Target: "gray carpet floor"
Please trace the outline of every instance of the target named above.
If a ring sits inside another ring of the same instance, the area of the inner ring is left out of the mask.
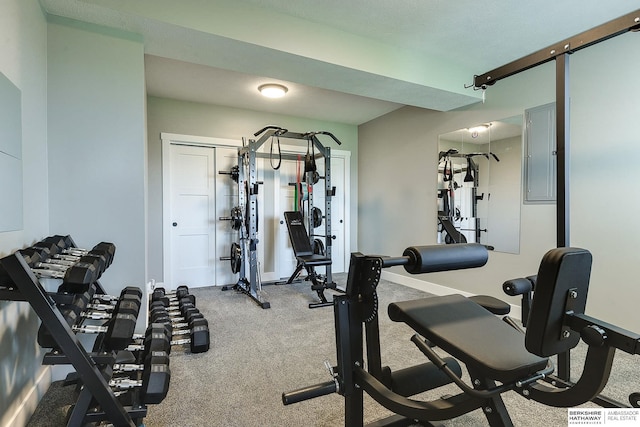
[[[265,296],[272,308],[264,310],[243,294],[212,288],[191,289],[197,300],[197,306],[210,322],[211,348],[207,353],[190,354],[186,348],[174,347],[171,354],[171,384],[168,395],[161,404],[150,406],[144,424],[149,427],[204,426],[237,427],[260,426],[340,426],[344,424],[344,401],[340,395],[334,394],[288,406],[282,405],[281,396],[282,392],[330,380],[323,361],[336,364],[334,324],[332,308],[307,309],[307,303],[317,300],[308,283],[263,287]],[[384,281],[379,284],[381,342],[383,363],[397,369],[425,362],[425,358],[409,340],[413,332],[406,325],[391,322],[386,315],[386,306],[391,302],[429,296],[421,291]],[[549,408],[511,392],[504,395],[505,402],[516,426],[567,426],[567,410],[563,408]],[[65,414],[74,399],[73,387],[63,387],[56,381],[46,394],[28,425],[32,427],[65,425]],[[625,403],[630,392],[640,391],[640,376],[635,359],[618,351],[616,363],[605,394]],[[488,425],[484,416],[479,410],[447,422],[442,425],[467,427]],[[365,401],[365,421],[370,422],[391,414],[368,397]],[[433,399],[448,394],[458,394],[456,387],[451,385],[419,395],[425,399]],[[575,367],[580,366],[584,351],[573,353]],[[346,280],[345,275],[334,275],[339,285]],[[573,376],[576,380],[581,373],[577,370]],[[596,407],[592,403],[584,407]]]

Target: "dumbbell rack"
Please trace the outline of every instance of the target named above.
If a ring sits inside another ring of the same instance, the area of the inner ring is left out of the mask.
[[[57,359],[59,363],[70,363],[82,379],[84,386],[70,415],[68,425],[80,425],[108,420],[116,426],[135,426],[133,419],[143,419],[146,415],[147,409],[145,405],[122,406],[108,383],[110,369],[99,370],[99,365],[111,365],[115,360],[115,354],[109,354],[92,355],[86,352],[82,345],[56,306],[56,302],[43,287],[20,253],[16,253],[0,259],[0,300],[28,302],[40,319],[45,324],[58,344],[59,352],[54,352],[48,363]],[[94,398],[100,406],[103,412],[88,412]],[[98,284],[98,290],[103,291]]]

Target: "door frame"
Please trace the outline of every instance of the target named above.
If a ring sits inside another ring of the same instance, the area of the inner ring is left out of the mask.
[[[162,224],[163,235],[162,239],[163,267],[163,282],[165,286],[172,287],[170,281],[171,277],[171,241],[170,237],[171,233],[170,218],[171,195],[170,182],[170,151],[171,145],[180,145],[213,148],[220,147],[242,147],[241,141],[229,139],[196,136],[167,133],[161,133],[162,149]]]

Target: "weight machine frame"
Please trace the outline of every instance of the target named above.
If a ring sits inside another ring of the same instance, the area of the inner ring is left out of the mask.
[[[557,247],[567,247],[570,243],[570,178],[569,174],[570,158],[570,116],[568,107],[570,96],[569,55],[577,51],[631,31],[640,31],[640,9],[593,28],[487,72],[475,76],[471,86],[475,90],[484,90],[498,81],[511,76],[551,61],[555,61],[556,87],[555,91],[556,105],[556,151],[557,172],[556,189],[556,211]],[[570,376],[570,360],[568,354],[558,354],[558,375],[561,379],[569,381]]]
[[[43,364],[71,364],[81,378],[84,386],[68,419],[69,427],[108,420],[117,426],[135,426],[133,419],[143,419],[147,413],[147,407],[135,396],[133,406],[123,406],[108,384],[111,370],[98,365],[112,365],[115,360],[115,353],[88,353],[78,339],[56,306],[56,299],[46,291],[19,252],[15,253],[0,259],[0,300],[24,302],[28,302],[55,339],[59,349],[44,356]],[[94,400],[100,405],[102,412],[90,412],[89,409]],[[97,291],[104,293],[102,287],[96,282]]]
[[[324,189],[325,193],[324,220],[324,234],[319,236],[325,236],[325,256],[331,258],[332,249],[331,218],[331,199],[335,194],[335,187],[331,187],[331,149],[320,142],[316,135],[326,135],[330,137],[340,146],[341,142],[330,132],[322,131],[299,133],[275,126],[268,126],[253,134],[258,140],[250,139],[246,145],[238,149],[238,204],[248,210],[248,216],[246,213],[239,231],[242,261],[240,267],[238,280],[236,284],[223,286],[222,290],[236,290],[244,293],[251,298],[263,309],[270,308],[270,304],[262,295],[262,285],[285,283],[280,281],[262,283],[260,278],[257,252],[258,234],[257,198],[261,182],[258,182],[256,158],[269,158],[270,154],[257,152],[270,138],[285,138],[310,142],[324,159]],[[308,191],[308,211],[307,220],[310,242],[317,236],[313,232],[312,218],[310,214],[313,207],[313,191]],[[298,155],[279,152],[281,158],[287,160],[298,160]],[[333,283],[331,265],[326,265],[326,282]],[[305,179],[308,186],[312,181],[312,173],[307,173]]]

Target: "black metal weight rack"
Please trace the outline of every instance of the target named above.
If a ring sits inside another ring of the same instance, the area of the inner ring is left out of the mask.
[[[146,417],[147,409],[145,405],[139,403],[135,397],[131,406],[123,406],[108,384],[111,374],[110,366],[115,362],[115,353],[87,353],[56,305],[57,301],[46,291],[19,251],[0,259],[0,300],[28,302],[56,341],[58,348],[45,356],[45,364],[71,364],[82,379],[83,388],[74,407],[69,416],[68,425],[73,426],[108,421],[117,426],[136,426],[134,421]],[[95,401],[99,406],[101,411],[88,411]],[[98,291],[102,291],[101,285],[96,284]]]

